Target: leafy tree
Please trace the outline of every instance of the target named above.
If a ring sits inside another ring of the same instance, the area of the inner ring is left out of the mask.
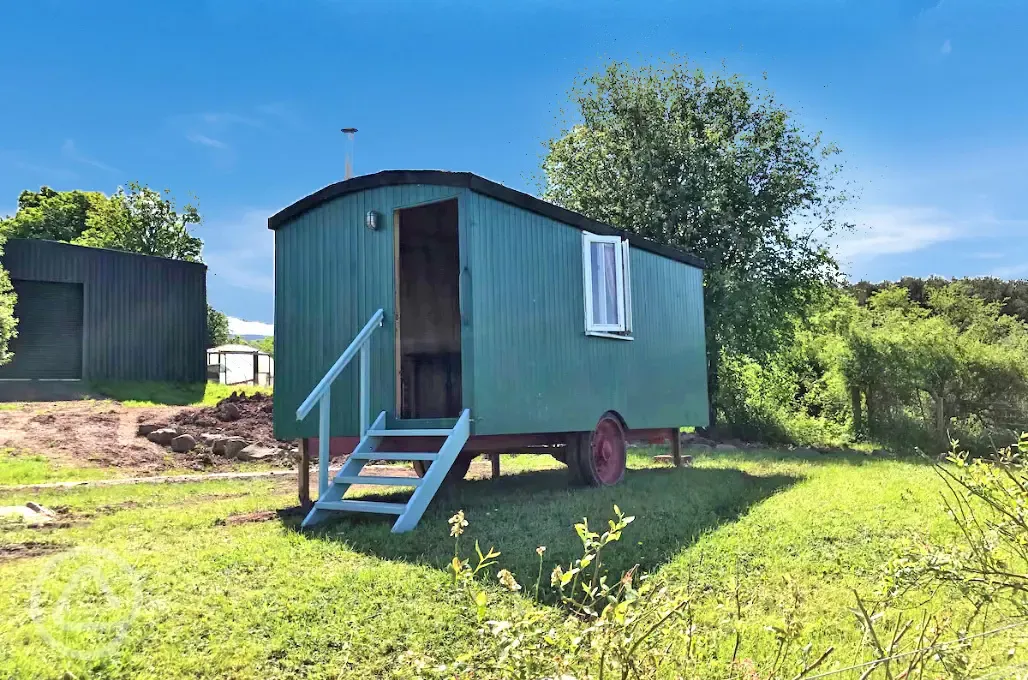
[[[201,224],[202,219],[194,206],[186,205],[180,214],[166,189],[163,193],[130,181],[127,194],[122,187],[107,200],[100,203],[87,217],[88,228],[73,242],[79,245],[110,248],[150,255],[197,262],[201,260],[202,239],[190,235],[189,225]]]
[[[223,313],[216,310],[208,304],[207,307],[207,347],[213,347],[225,344],[229,341],[229,329],[227,316]]]
[[[571,96],[581,120],[548,142],[543,165],[546,199],[669,246],[693,252],[708,262],[704,287],[707,316],[708,372],[712,402],[720,401],[717,383],[721,353],[759,358],[767,357],[793,337],[794,321],[838,276],[838,266],[826,248],[827,238],[846,226],[836,220],[837,206],[847,197],[832,184],[839,167],[830,163],[839,150],[800,130],[771,94],[760,92],[736,76],[708,75],[684,62],[636,69],[617,62],[578,83]]]
[[[88,216],[99,205],[109,199],[100,192],[58,191],[44,185],[38,192],[22,191],[18,199],[18,208],[15,215],[4,219],[0,219],[0,232],[5,233],[8,238],[34,238],[70,242],[81,236],[86,229]]]
[[[878,283],[863,281],[851,285],[850,289],[862,304],[866,304],[867,300],[875,293],[894,286],[898,286],[906,289],[912,301],[926,307],[931,292],[958,281],[969,286],[974,295],[988,302],[1000,302],[1000,309],[1003,314],[1028,323],[1028,280],[1005,280],[992,277],[972,277],[957,279],[948,279],[940,277],[919,278],[913,277],[904,277],[895,282],[885,281]]]
[[[10,341],[17,335],[17,321],[14,315],[14,306],[16,302],[16,296],[13,290],[8,273],[4,267],[0,266],[0,365],[8,363],[12,357],[9,348]],[[0,230],[0,257],[3,253],[4,235]]]
[[[266,353],[274,357],[274,340],[273,336],[268,336],[263,338],[256,343],[257,348]]]

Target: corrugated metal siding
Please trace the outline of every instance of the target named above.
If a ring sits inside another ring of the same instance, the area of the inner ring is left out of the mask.
[[[317,409],[302,423],[295,422],[295,410],[376,310],[385,309],[385,325],[376,332],[372,341],[371,409],[373,416],[383,410],[393,414],[395,407],[393,216],[394,210],[458,196],[463,190],[440,186],[410,185],[379,188],[345,196],[314,208],[275,232],[276,284],[276,373],[274,423],[276,436],[284,439],[317,435]],[[336,436],[352,436],[358,433],[357,394],[357,364],[356,360],[335,382],[332,393],[332,433]],[[380,228],[373,232],[365,228],[365,214],[372,209],[379,213]]]
[[[461,261],[468,271],[461,284],[465,318],[462,341],[464,407],[472,409],[474,434],[490,434],[590,430],[604,410],[616,409],[632,428],[706,424],[707,405],[701,270],[645,251],[631,250],[634,332],[633,342],[585,336],[580,230],[466,190],[440,186],[408,185],[376,188],[323,203],[276,231],[276,352],[275,433],[280,439],[316,435],[317,413],[298,425],[294,411],[377,308],[386,310],[386,323],[373,338],[371,412],[395,413],[393,214],[396,209],[458,197]],[[332,432],[336,437],[357,435],[357,370],[354,364],[337,380],[332,395]],[[382,224],[376,233],[364,228],[365,213],[378,211]]]
[[[206,269],[205,265],[46,241],[17,239],[4,244],[3,262],[11,278],[83,284],[83,378],[91,380],[137,380],[201,382],[205,379],[206,313]]]
[[[14,311],[17,322],[17,335],[10,342],[9,349],[13,356],[10,362],[0,367],[0,379],[78,379],[82,378],[83,343],[83,284],[33,281],[15,279],[11,281],[17,298]]]
[[[585,336],[581,231],[472,192],[461,205],[472,304],[471,336],[473,371],[465,369],[471,380],[472,410],[476,434],[590,430],[606,409],[619,411],[630,427],[641,428],[707,424],[707,406],[704,325],[702,299],[702,270],[633,248],[631,253],[634,341]]]

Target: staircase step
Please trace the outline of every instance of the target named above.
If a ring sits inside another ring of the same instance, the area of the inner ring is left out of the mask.
[[[351,457],[359,460],[375,460],[398,461],[433,461],[438,457],[438,453],[412,452],[398,452],[394,453],[382,452],[361,452],[353,454]]]
[[[354,475],[340,475],[335,478],[334,483],[339,484],[358,484],[375,485],[398,486],[420,486],[422,482],[422,478],[412,477],[387,477]]]
[[[452,429],[388,429],[384,430],[368,430],[367,436],[390,437],[447,437],[452,433]]]
[[[359,512],[401,515],[406,509],[406,504],[402,503],[379,502],[375,501],[343,500],[341,501],[318,503],[316,505],[316,509]]]

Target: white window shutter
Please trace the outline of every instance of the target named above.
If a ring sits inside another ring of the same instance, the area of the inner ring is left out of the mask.
[[[625,331],[631,333],[633,329],[632,302],[632,292],[630,262],[630,249],[628,240],[624,240],[621,244],[623,251],[624,287]]]

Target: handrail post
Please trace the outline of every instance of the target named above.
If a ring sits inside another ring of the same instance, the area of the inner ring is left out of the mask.
[[[360,382],[359,393],[360,425],[360,435],[362,439],[368,430],[370,425],[370,353],[369,349],[370,339],[369,335],[369,339],[362,344],[360,351],[360,374],[359,378]]]
[[[319,499],[323,499],[328,487],[330,440],[330,432],[331,390],[326,390],[319,401],[319,462],[318,477]]]

